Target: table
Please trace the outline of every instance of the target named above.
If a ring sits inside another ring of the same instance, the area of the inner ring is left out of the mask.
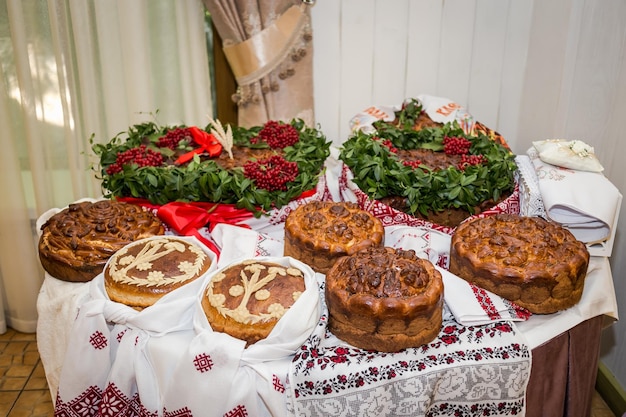
[[[527,406],[526,415],[533,416],[578,416],[584,416],[589,407],[595,376],[599,342],[600,321],[604,314],[617,319],[617,313],[608,259],[593,257],[582,301],[578,305],[567,311],[545,316],[532,316],[527,322],[509,323],[512,332],[499,332],[507,337],[505,345],[520,344],[519,355],[514,361],[519,375],[523,375],[521,393],[526,389]],[[52,394],[55,399],[64,355],[70,341],[71,322],[81,304],[89,300],[89,284],[66,283],[47,276],[42,287],[38,305],[42,317],[38,331],[38,340],[42,350],[42,359]],[[429,363],[438,376],[428,383],[434,384],[446,378],[454,379],[450,371],[460,369],[452,364]],[[295,377],[293,365],[296,361],[288,361],[276,367]],[[464,333],[476,335],[478,331],[496,331],[496,324]],[[194,339],[191,331],[177,343],[183,345]],[[310,402],[304,404],[330,404],[327,400],[321,401],[313,395]],[[379,362],[389,369],[402,360]],[[414,361],[428,356],[426,352],[414,352]],[[365,403],[365,397],[354,398],[354,403]],[[532,373],[528,368],[530,361],[530,352],[532,352]],[[453,318],[447,317],[447,325],[453,324]],[[493,348],[493,344],[486,343],[483,347]],[[333,348],[325,352],[332,357]],[[451,334],[458,334],[459,326]],[[298,358],[302,360],[302,352],[298,352]],[[517,415],[524,414],[516,408]],[[448,376],[444,378],[442,373],[448,372]],[[290,383],[298,382],[296,377]],[[350,356],[344,353],[344,358]]]
[[[309,415],[323,415],[331,411],[359,409],[359,414],[366,415],[368,405],[371,415],[380,415],[387,404],[397,404],[394,414],[417,415],[428,408],[428,415],[453,415],[454,411],[474,416],[488,410],[490,415],[567,416],[586,415],[595,377],[599,340],[598,324],[604,315],[617,319],[617,307],[609,263],[606,257],[592,257],[583,296],[579,304],[563,312],[544,316],[535,315],[522,322],[502,321],[480,326],[460,326],[446,309],[441,334],[425,349],[416,349],[402,355],[370,355],[355,351],[326,333],[323,313],[309,338],[288,357],[281,357],[268,364],[258,358],[244,358],[246,372],[231,375],[240,387],[253,387],[261,400],[253,404],[244,404],[245,399],[215,415],[263,415],[302,411]],[[144,407],[142,414],[157,415],[167,410],[173,415],[190,415],[193,405],[184,401],[189,394],[167,384],[177,372],[169,362],[181,363],[181,352],[203,339],[214,346],[218,336],[207,332],[206,323],[193,322],[193,301],[190,301],[184,320],[171,324],[178,326],[177,332],[146,332],[128,325],[136,319],[104,327],[110,351],[104,360],[92,361],[104,377],[104,386],[90,385],[76,407],[91,407],[105,395],[115,398],[130,407]],[[39,323],[37,332],[42,361],[53,399],[57,400],[57,390],[68,347],[86,338],[71,336],[72,326],[83,305],[100,297],[102,305],[93,315],[103,315],[108,304],[93,282],[88,284],[66,283],[46,275],[38,300]],[[288,209],[263,220],[250,220],[251,228],[244,233],[257,233],[263,236],[233,236],[223,233],[220,248],[231,251],[226,258],[245,255],[256,256],[260,253],[282,256],[282,225]],[[210,392],[215,386],[216,379],[206,381],[181,378],[199,392]],[[124,374],[124,386],[107,393],[107,373]],[[131,352],[139,361],[125,359],[117,364],[115,354],[118,350]],[[142,381],[138,390],[131,370],[142,366]],[[337,190],[323,189],[316,198],[337,196]],[[166,408],[160,402],[164,396],[173,400]],[[572,366],[582,356],[587,366]],[[163,359],[158,363],[143,359],[155,356]],[[79,355],[67,359],[71,364],[82,359]],[[40,217],[38,224],[46,220],[54,211]],[[145,393],[140,401],[136,398],[139,390]],[[468,383],[454,385],[462,377]],[[310,354],[318,355],[313,363],[310,359]],[[347,372],[331,372],[333,367]],[[469,352],[474,355],[471,360],[466,359]],[[474,408],[479,402],[484,409]],[[90,378],[90,370],[83,377]],[[326,382],[335,379],[335,385]]]

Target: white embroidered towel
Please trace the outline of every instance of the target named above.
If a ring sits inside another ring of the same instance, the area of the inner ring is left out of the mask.
[[[188,410],[191,415],[201,415],[207,417],[228,415],[271,416],[284,414],[286,405],[285,385],[291,359],[298,348],[305,342],[319,321],[321,314],[319,290],[314,271],[308,266],[290,257],[258,257],[258,261],[269,261],[297,268],[304,272],[305,291],[279,321],[267,338],[247,347],[243,341],[211,329],[200,302],[206,286],[200,291],[196,301],[194,321],[195,335],[179,360],[164,392],[164,405],[166,410]],[[151,353],[154,362],[159,362],[159,354],[154,349]],[[167,379],[160,375],[156,375],[159,380]],[[172,356],[165,356],[170,362]],[[207,277],[205,284],[212,278]]]
[[[536,170],[541,194],[547,216],[552,220],[566,227],[578,240],[589,244],[604,241],[609,238],[616,219],[618,203],[621,197],[619,190],[601,173],[575,170],[563,168],[545,163],[539,158],[537,150],[533,146],[527,152]]]
[[[147,415],[160,413],[162,409],[162,397],[147,349],[149,342],[160,343],[165,335],[193,329],[193,310],[198,293],[204,281],[202,277],[179,288],[164,296],[152,306],[140,311],[110,300],[104,287],[104,277],[102,273],[89,282],[89,299],[80,306],[78,316],[73,326],[60,378],[55,413],[62,415],[69,410],[82,415],[92,416],[107,415],[124,415],[132,410],[140,410]],[[213,263],[205,276],[216,270],[215,254],[203,247]],[[186,240],[202,245],[195,237],[181,237]]]

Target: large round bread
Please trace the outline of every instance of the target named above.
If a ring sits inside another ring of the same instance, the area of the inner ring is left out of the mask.
[[[381,221],[373,215],[365,210],[359,208],[354,202],[312,201],[299,207],[290,213],[285,222],[284,255],[293,257],[311,266],[316,272],[326,273],[339,258],[372,246],[381,246],[384,241],[384,228]]]
[[[191,240],[173,236],[163,236],[139,240],[127,245],[112,256],[104,269],[104,286],[110,300],[122,303],[139,310],[151,306],[166,294],[203,276],[209,269],[213,262],[209,255],[198,245]]]
[[[464,279],[513,302],[533,313],[542,314],[550,314],[570,307],[578,303],[582,295],[589,259],[589,254],[584,244],[576,239],[568,230],[556,223],[537,217],[527,217],[509,214],[500,214],[476,219],[462,224],[456,229],[451,241],[449,271]]]
[[[437,336],[441,328],[443,303],[443,283],[441,274],[429,260],[418,258],[413,250],[408,251],[386,247],[374,247],[339,259],[326,275],[325,295],[329,313],[329,329],[333,334],[356,347],[386,352],[394,352],[411,347],[417,347],[430,342]]]
[[[246,341],[249,346],[267,337],[278,322],[305,290],[304,272],[297,268],[263,260],[257,260],[251,259],[226,267],[214,275],[208,285],[202,297],[201,305],[213,330],[226,333],[236,338]]]
[[[162,235],[165,231],[164,225],[156,216],[136,205],[110,200],[100,200],[95,202],[87,201],[70,204],[67,208],[55,214],[41,226],[41,234],[38,245],[39,257],[44,270],[57,279],[73,282],[88,282],[101,272],[109,258],[118,250],[127,244],[140,239],[156,235]]]

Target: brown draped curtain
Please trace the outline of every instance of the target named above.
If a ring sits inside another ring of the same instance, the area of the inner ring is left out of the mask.
[[[260,125],[269,120],[279,120],[288,121],[294,118],[301,118],[310,126],[314,125],[312,60],[313,50],[309,8],[313,1],[275,0],[202,0],[210,13],[214,26],[222,40],[224,53],[237,82],[237,90],[232,98],[238,107],[238,125],[245,127]]]

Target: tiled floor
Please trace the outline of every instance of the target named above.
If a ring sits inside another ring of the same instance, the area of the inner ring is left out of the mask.
[[[0,417],[53,416],[53,406],[51,396],[48,389],[44,371],[38,353],[35,334],[25,334],[9,329],[5,334],[0,335]]]
[[[0,417],[42,417],[53,416],[53,406],[50,394],[48,389],[42,364],[38,353],[35,334],[26,334],[17,332],[11,328],[4,334],[0,335]],[[591,417],[616,417],[607,406],[597,391],[593,397]]]

